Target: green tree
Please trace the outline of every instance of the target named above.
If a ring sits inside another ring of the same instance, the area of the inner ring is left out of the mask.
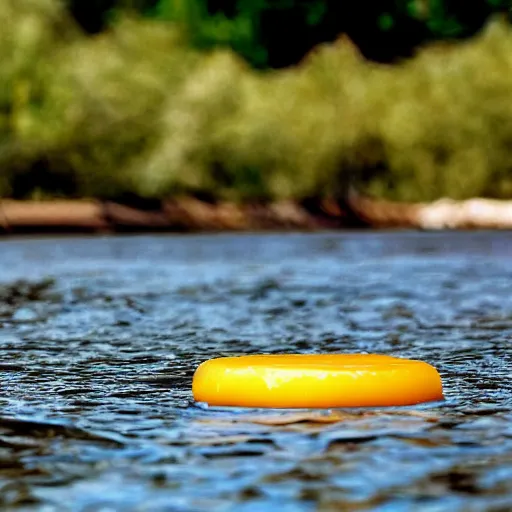
[[[411,56],[418,46],[429,40],[471,37],[484,26],[491,14],[511,10],[512,0],[362,0],[346,2],[338,0],[68,0],[71,12],[87,32],[95,33],[106,27],[114,12],[127,9],[164,20],[181,24],[188,33],[191,44],[202,49],[223,46],[230,47],[257,68],[273,67],[278,68],[296,64],[313,48],[320,43],[331,41],[343,33],[347,34],[368,59],[383,62],[392,62],[400,58]]]

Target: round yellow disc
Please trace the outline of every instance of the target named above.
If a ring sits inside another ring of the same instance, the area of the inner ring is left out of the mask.
[[[323,408],[393,406],[410,405],[444,399],[440,375],[434,367],[422,361],[410,360],[383,355],[368,355],[364,354],[346,355],[342,354],[298,355],[255,355],[212,359],[201,364],[194,374],[192,389],[195,401],[215,406],[231,406],[265,408]]]

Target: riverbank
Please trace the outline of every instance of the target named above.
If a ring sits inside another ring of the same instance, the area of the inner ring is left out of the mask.
[[[110,201],[84,200],[26,201],[6,200],[0,201],[0,230],[4,234],[41,233],[70,233],[81,232],[98,233],[139,232],[187,232],[238,231],[306,230],[310,231],[328,229],[366,227],[367,223],[363,221],[346,206],[334,201],[312,201],[301,204],[289,201],[266,203],[239,204],[226,202],[210,202],[190,197],[185,197],[144,205],[123,204]]]
[[[24,201],[0,200],[0,234],[61,233],[74,233],[81,232],[101,234],[131,232],[231,232],[290,230],[315,231],[329,229],[412,229],[431,230],[454,229],[512,229],[512,202],[478,198],[462,201],[444,199],[429,203],[401,203],[352,194],[344,202],[331,199],[305,201],[301,203],[290,201],[244,204],[225,202],[211,202],[191,197],[185,197],[143,205],[125,204],[110,201],[86,200]]]

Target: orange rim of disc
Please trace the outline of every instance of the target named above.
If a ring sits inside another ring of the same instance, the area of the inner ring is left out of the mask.
[[[212,359],[201,364],[194,374],[192,388],[194,400],[212,406],[226,406],[260,408],[319,408],[401,406],[443,400],[442,382],[438,371],[432,366],[423,361],[411,360],[384,355],[360,354],[326,354],[312,355],[295,354],[291,355],[253,355]]]

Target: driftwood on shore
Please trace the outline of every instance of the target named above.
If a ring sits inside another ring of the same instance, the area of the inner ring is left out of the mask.
[[[139,208],[107,201],[81,200],[28,201],[0,200],[0,231],[7,233],[50,232],[96,232],[101,233],[135,231],[141,232],[148,231],[196,232],[209,231],[245,231],[298,229],[303,230],[349,227],[359,223],[358,219],[341,210],[331,201],[320,201],[311,208],[287,201],[265,204],[210,203],[192,198],[182,198],[162,202],[157,209]]]
[[[430,230],[449,229],[512,229],[512,201],[502,201],[476,198],[465,201],[456,201],[444,199],[431,203],[401,203],[370,198],[362,195],[351,193],[345,201],[324,200],[301,204],[286,201],[266,204],[211,203],[192,198],[181,198],[161,202],[158,208],[147,209],[106,201],[83,200],[28,201],[0,200],[0,232],[8,233],[53,232],[95,232],[99,233],[160,231],[183,232],[284,230],[312,230],[362,227],[375,228],[406,228]]]
[[[370,226],[377,228],[412,228],[428,230],[455,229],[512,229],[512,201],[475,198],[463,201],[457,201],[445,198],[431,203],[403,203],[374,199],[355,194],[351,194],[348,201],[349,206],[355,215]]]

